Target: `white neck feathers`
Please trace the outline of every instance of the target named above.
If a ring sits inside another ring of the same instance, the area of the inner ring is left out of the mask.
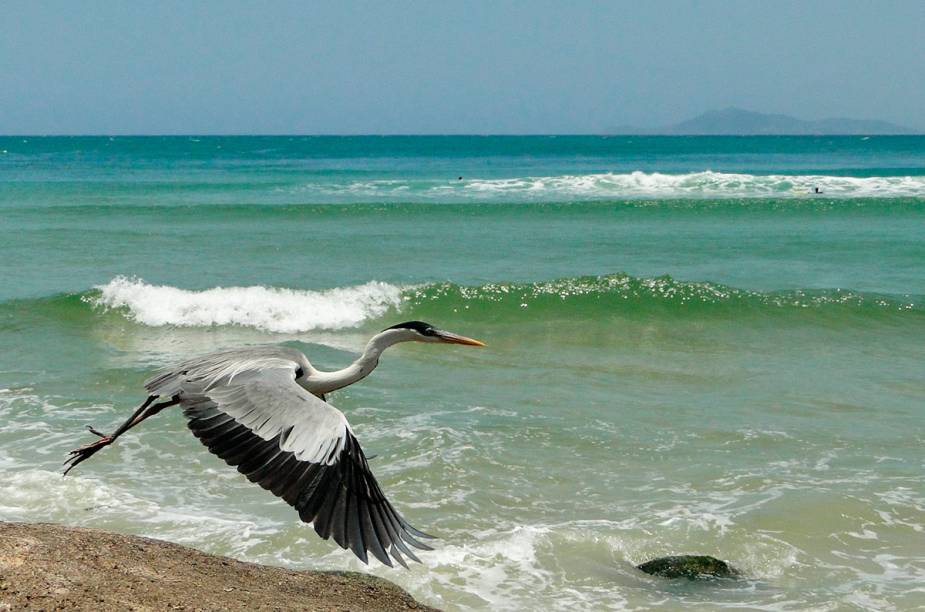
[[[415,339],[406,329],[388,329],[374,336],[367,344],[363,353],[358,359],[345,368],[331,372],[324,372],[316,370],[309,373],[306,386],[311,393],[321,394],[328,393],[352,384],[366,377],[377,367],[380,356],[383,351],[394,344]]]

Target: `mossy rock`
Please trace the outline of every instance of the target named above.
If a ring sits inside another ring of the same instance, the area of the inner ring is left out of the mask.
[[[702,555],[679,555],[677,556],[668,556],[654,559],[637,566],[638,569],[648,574],[669,578],[687,578],[693,580],[699,579],[730,578],[738,577],[740,572],[725,562],[714,557]]]

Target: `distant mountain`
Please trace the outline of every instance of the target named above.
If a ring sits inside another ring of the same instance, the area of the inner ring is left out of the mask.
[[[856,135],[917,134],[917,131],[884,121],[837,118],[807,121],[785,115],[760,113],[731,107],[726,109],[706,112],[696,117],[671,126],[650,129],[646,128],[622,127],[611,131],[616,134],[710,135]]]

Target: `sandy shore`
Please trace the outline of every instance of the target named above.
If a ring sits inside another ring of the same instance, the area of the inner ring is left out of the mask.
[[[388,581],[369,575],[351,572],[296,571],[247,563],[208,554],[167,542],[94,530],[48,524],[0,523],[0,611],[13,610],[329,610],[431,610]]]

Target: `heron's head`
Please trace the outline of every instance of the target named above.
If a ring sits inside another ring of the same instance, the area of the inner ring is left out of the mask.
[[[401,335],[398,341],[408,341],[431,342],[457,344],[480,347],[485,346],[483,342],[444,330],[439,329],[428,323],[420,321],[408,321],[387,328],[384,332],[388,332],[394,330]]]
[[[392,326],[373,336],[368,343],[362,355],[348,367],[332,372],[325,372],[310,368],[306,374],[297,374],[298,383],[312,393],[324,399],[324,394],[343,388],[366,377],[377,367],[381,353],[389,347],[398,343],[412,341],[434,343],[456,344],[481,347],[486,345],[480,341],[440,329],[422,321],[409,321]]]

